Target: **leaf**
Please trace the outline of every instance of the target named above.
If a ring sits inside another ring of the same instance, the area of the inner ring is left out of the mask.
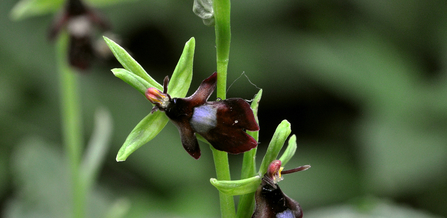
[[[13,7],[10,13],[10,18],[17,21],[22,20],[29,17],[48,14],[49,13],[53,13],[59,10],[61,10],[65,1],[63,0],[21,0]],[[116,4],[122,2],[132,2],[137,0],[88,0],[85,2],[94,7],[100,7],[108,5]]]
[[[151,140],[167,125],[168,119],[166,115],[160,111],[156,111],[158,112],[151,113],[141,120],[128,136],[126,140],[118,152],[116,159],[117,162],[126,161],[127,157],[144,144]]]
[[[138,90],[141,94],[145,95],[146,90],[150,87],[152,87],[149,83],[140,77],[132,73],[125,69],[121,68],[116,68],[111,70],[115,76],[119,78],[133,87]]]
[[[255,192],[261,182],[261,178],[259,176],[255,176],[250,178],[239,180],[223,181],[212,178],[210,180],[211,184],[216,187],[219,191],[225,194],[233,196],[236,195],[242,195]]]
[[[99,108],[95,114],[95,124],[93,132],[89,142],[83,159],[81,164],[81,171],[83,178],[85,185],[86,183],[87,188],[91,188],[95,181],[98,175],[100,169],[104,162],[104,159],[109,150],[110,144],[110,140],[112,135],[113,123],[111,115],[109,111],[104,108]]]
[[[185,97],[189,89],[191,83],[193,72],[193,64],[195,48],[195,38],[193,37],[187,41],[184,48],[181,56],[175,68],[169,83],[168,86],[168,93],[173,97],[181,97],[181,98]]]
[[[10,18],[13,20],[21,20],[32,16],[41,15],[54,12],[61,8],[63,4],[64,0],[21,0],[13,7],[10,13]]]
[[[160,90],[163,90],[163,87],[151,77],[147,73],[141,66],[138,62],[137,62],[128,54],[126,50],[110,39],[104,36],[104,39],[116,58],[121,63],[124,68],[135,75],[140,77],[147,82],[152,86]]]
[[[283,168],[289,161],[293,156],[295,153],[297,148],[296,137],[295,135],[292,135],[289,140],[288,143],[288,145],[286,149],[283,154],[279,160],[281,161],[282,165]]]
[[[269,165],[272,161],[276,159],[288,136],[290,135],[291,131],[290,123],[286,120],[283,120],[278,126],[273,136],[266,153],[261,163],[260,169],[259,171],[259,175],[264,175],[267,171],[267,169]]]

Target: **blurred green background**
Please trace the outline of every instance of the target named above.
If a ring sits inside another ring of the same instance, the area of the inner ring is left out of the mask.
[[[261,1],[232,1],[232,39],[228,85],[235,81],[226,96],[251,99],[258,90],[245,77],[235,80],[244,72],[255,85],[265,90],[259,110],[260,127],[259,163],[277,125],[285,118],[292,123],[292,134],[297,134],[298,151],[286,168],[307,164],[313,165],[309,171],[285,176],[280,186],[287,195],[300,202],[307,218],[328,217],[447,217],[447,89],[447,2],[442,0],[364,0],[295,0]],[[0,211],[2,217],[68,217],[69,187],[61,138],[58,83],[54,45],[45,38],[54,14],[38,16],[15,22],[8,17],[17,0],[1,0],[0,5]],[[220,217],[217,191],[209,184],[209,178],[215,177],[211,151],[201,144],[202,157],[195,161],[182,148],[176,128],[171,123],[153,140],[130,156],[126,162],[116,164],[115,155],[131,130],[151,109],[151,104],[133,88],[113,76],[109,69],[121,66],[112,59],[96,62],[91,71],[80,75],[85,138],[89,138],[92,132],[94,112],[99,107],[106,107],[113,117],[114,127],[112,143],[98,181],[88,200],[88,217],[116,217],[122,210],[126,217]],[[122,44],[157,81],[171,74],[186,41],[192,36],[197,40],[191,94],[201,81],[215,71],[214,29],[203,25],[202,21],[192,13],[192,1],[151,1],[143,0],[111,5],[99,9],[109,19]],[[242,155],[230,155],[233,179],[238,179]]]

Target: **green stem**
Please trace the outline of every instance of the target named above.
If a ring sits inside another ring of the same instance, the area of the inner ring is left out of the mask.
[[[216,50],[216,57],[218,77],[217,78],[217,98],[226,99],[226,91],[227,73],[231,38],[230,23],[230,0],[214,0],[213,5],[215,24]],[[218,180],[231,180],[228,157],[227,153],[216,150],[211,146],[210,146],[213,152],[213,156]],[[236,216],[235,211],[234,199],[232,196],[224,194],[220,192],[219,194],[221,210],[221,217],[229,218],[233,218]]]
[[[84,217],[85,205],[85,190],[80,175],[80,165],[83,139],[82,138],[81,111],[79,102],[78,87],[77,74],[73,72],[67,61],[68,41],[68,33],[62,32],[58,39],[56,50],[56,55],[59,74],[60,98],[62,122],[63,140],[68,161],[69,170],[71,174],[73,210],[72,217],[77,218]]]

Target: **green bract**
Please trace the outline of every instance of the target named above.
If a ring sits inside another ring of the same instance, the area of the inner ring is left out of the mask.
[[[123,66],[125,68],[111,69],[115,76],[121,79],[138,90],[143,96],[145,92],[149,87],[153,87],[163,91],[163,87],[147,74],[140,64],[131,57],[128,52],[116,43],[106,37],[103,37],[117,59]],[[143,118],[131,132],[117,154],[116,161],[125,161],[129,155],[144,144],[151,140],[164,128],[168,121],[167,116],[163,113],[159,111],[153,113],[149,113],[145,118]],[[191,38],[185,45],[184,49],[171,77],[168,87],[169,93],[171,96],[181,98],[186,96],[192,79],[195,44],[195,39]]]
[[[256,176],[249,178],[240,180],[224,181],[220,181],[214,178],[210,179],[211,184],[216,187],[219,191],[228,195],[241,195],[255,192],[261,182],[261,177],[257,176]]]

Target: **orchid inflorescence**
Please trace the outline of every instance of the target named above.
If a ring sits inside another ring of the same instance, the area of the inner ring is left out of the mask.
[[[117,160],[122,162],[134,151],[157,135],[169,120],[178,128],[181,138],[181,143],[187,152],[197,160],[201,155],[197,137],[205,141],[218,150],[234,154],[242,153],[256,148],[258,143],[255,139],[245,131],[259,131],[259,126],[257,122],[256,113],[262,90],[256,95],[251,108],[246,100],[239,98],[219,99],[215,101],[207,101],[216,87],[217,73],[213,74],[202,82],[196,91],[190,97],[185,97],[192,78],[192,66],[195,43],[194,37],[190,39],[186,44],[180,59],[171,77],[166,76],[162,85],[153,80],[135,60],[120,46],[111,40],[105,37],[106,42],[125,69],[111,69],[115,75],[138,90],[142,94],[154,105],[147,116],[140,122],[130,134],[118,153]],[[295,201],[284,194],[277,184],[281,179],[281,166],[285,165],[292,157],[296,150],[296,136],[290,137],[288,145],[282,156],[277,160],[278,155],[291,132],[290,123],[284,120],[277,128],[258,172],[245,179],[227,181],[223,180],[211,179],[211,183],[221,192],[230,195],[241,195],[252,194],[254,200],[256,196],[256,207],[253,217],[276,217],[278,213],[284,217],[302,217],[301,206]],[[282,171],[282,174],[306,170],[311,166],[306,165],[287,171]],[[254,160],[254,153],[250,152],[253,157],[248,159]],[[263,216],[263,214],[271,214],[268,216]]]

